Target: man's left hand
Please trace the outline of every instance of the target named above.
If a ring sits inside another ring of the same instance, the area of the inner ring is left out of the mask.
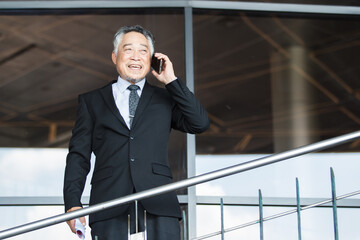
[[[152,70],[152,74],[161,82],[165,84],[165,85],[177,79],[177,78],[175,75],[172,62],[170,60],[167,55],[160,53],[155,53],[154,56],[159,59],[163,59],[163,66],[161,74],[159,74],[154,70]]]

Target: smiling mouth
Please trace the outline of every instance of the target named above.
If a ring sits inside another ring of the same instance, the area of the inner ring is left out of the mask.
[[[128,69],[129,68],[132,70],[138,70],[142,69],[142,66],[140,65],[135,64],[132,64],[128,65]]]

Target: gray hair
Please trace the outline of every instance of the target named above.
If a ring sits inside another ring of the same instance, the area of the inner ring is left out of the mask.
[[[133,32],[137,32],[143,34],[147,39],[149,43],[151,56],[154,54],[154,45],[155,41],[153,36],[152,33],[141,26],[139,25],[137,25],[133,26],[126,26],[122,27],[118,30],[114,36],[113,44],[114,46],[114,51],[116,57],[119,45],[121,42],[123,37],[126,33]]]

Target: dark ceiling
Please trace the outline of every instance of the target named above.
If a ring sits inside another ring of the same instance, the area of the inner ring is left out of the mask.
[[[196,92],[211,115],[213,124],[211,130],[199,137],[198,141],[204,141],[204,153],[268,153],[281,151],[308,144],[358,130],[360,122],[360,82],[359,53],[360,22],[356,17],[275,14],[267,15],[232,12],[224,13],[204,11],[199,11],[194,27],[195,45],[195,74]],[[359,151],[359,141],[330,150],[333,151]]]

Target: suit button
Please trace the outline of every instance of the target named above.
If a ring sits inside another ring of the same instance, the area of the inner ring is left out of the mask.
[[[136,160],[133,158],[131,158],[130,161],[133,162]]]
[[[130,136],[130,139],[133,140],[135,138],[132,136]]]

